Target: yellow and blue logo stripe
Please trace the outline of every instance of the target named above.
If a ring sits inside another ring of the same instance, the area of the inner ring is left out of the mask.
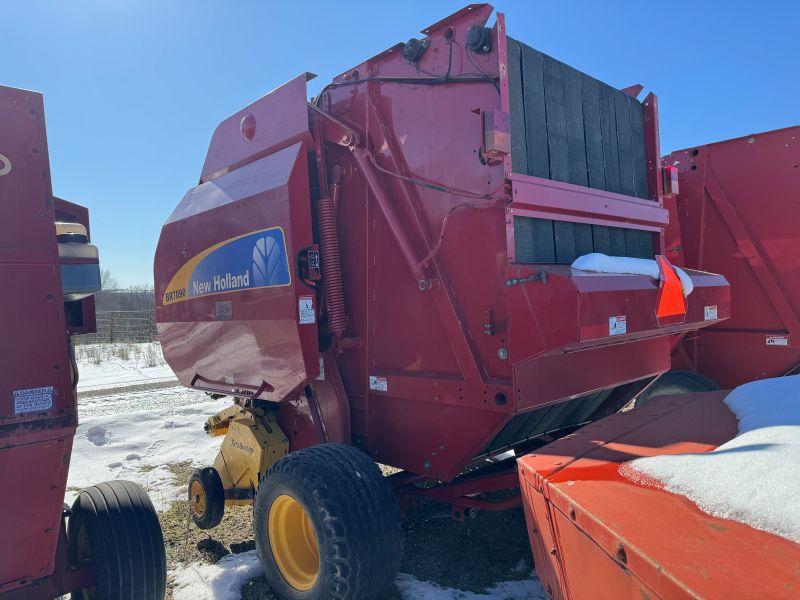
[[[282,227],[273,227],[252,232],[225,240],[206,249],[193,257],[176,272],[167,286],[162,300],[165,306],[194,298],[251,289],[287,286],[292,284],[284,233]]]

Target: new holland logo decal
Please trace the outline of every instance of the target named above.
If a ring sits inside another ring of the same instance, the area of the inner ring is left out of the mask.
[[[163,296],[163,304],[167,305],[199,297],[251,289],[285,286],[291,285],[291,278],[283,229],[278,226],[249,233],[223,241],[196,255],[177,271],[170,281]]]

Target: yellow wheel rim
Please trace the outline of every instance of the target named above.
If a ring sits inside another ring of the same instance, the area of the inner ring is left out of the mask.
[[[206,499],[205,492],[200,482],[196,480],[191,482],[190,491],[190,502],[192,511],[198,518],[202,518],[205,511]]]
[[[273,556],[283,578],[294,588],[303,591],[310,589],[316,581],[319,570],[319,554],[317,540],[313,525],[307,512],[299,502],[290,496],[282,494],[274,500],[270,509],[268,524],[269,541]]]

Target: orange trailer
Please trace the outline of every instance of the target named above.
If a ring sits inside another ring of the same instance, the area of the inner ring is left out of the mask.
[[[727,391],[653,398],[644,408],[616,414],[589,425],[518,460],[518,467],[528,530],[539,578],[553,600],[690,599],[758,598],[775,600],[800,598],[800,546],[784,538],[733,521],[710,516],[685,497],[629,480],[619,472],[623,463],[647,455],[710,452],[737,435],[737,419],[724,403]]]

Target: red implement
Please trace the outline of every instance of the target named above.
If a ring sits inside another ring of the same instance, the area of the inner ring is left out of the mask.
[[[227,118],[214,132],[198,185],[188,192],[163,227],[155,258],[157,318],[165,357],[183,384],[212,392],[275,403],[292,451],[325,441],[325,431],[337,431],[380,461],[435,480],[450,481],[474,462],[543,435],[568,430],[618,408],[650,379],[668,369],[671,335],[692,331],[729,316],[729,288],[723,276],[692,272],[695,291],[684,299],[672,267],[664,263],[664,286],[649,276],[590,273],[570,269],[573,259],[590,252],[653,259],[664,252],[661,235],[669,218],[663,206],[656,96],[651,93],[641,101],[576,70],[506,35],[504,15],[486,28],[493,7],[475,3],[423,30],[423,37],[393,47],[339,75],[308,104],[305,73]],[[320,356],[326,349],[324,373],[342,383],[321,393]],[[704,307],[718,306],[717,317],[708,321]]]
[[[676,368],[699,371],[725,387],[734,387],[748,381],[796,373],[800,365],[800,281],[797,277],[797,257],[800,252],[800,236],[797,229],[797,202],[800,180],[800,125],[677,151],[663,159],[663,164],[679,174],[679,192],[676,197],[666,196],[664,205],[670,210],[670,224],[665,233],[666,254],[674,264],[724,274],[732,283],[732,318],[686,338],[676,350],[673,361]],[[710,306],[711,317],[717,307]]]
[[[790,599],[800,597],[800,545],[734,521],[709,516],[684,497],[632,482],[619,473],[620,464],[638,457],[666,454],[707,452],[732,439],[737,433],[737,419],[723,403],[725,392],[655,398],[644,408],[609,416],[518,460],[524,507],[537,573],[553,599],[574,600],[737,598]]]
[[[40,93],[0,86],[0,278],[8,287],[0,297],[0,311],[4,316],[4,334],[0,360],[0,557],[0,597],[4,600],[38,600],[73,593],[73,597],[117,598],[122,589],[131,599],[162,600],[167,583],[162,535],[155,512],[143,489],[129,482],[104,483],[81,491],[70,509],[64,503],[72,446],[77,424],[77,366],[70,336],[95,331],[94,293],[102,287],[97,249],[90,241],[88,209],[52,196],[43,100]]]

